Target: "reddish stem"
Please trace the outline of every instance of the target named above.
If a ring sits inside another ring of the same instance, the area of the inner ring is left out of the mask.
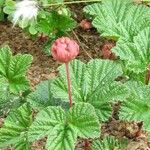
[[[42,41],[43,39],[43,34],[42,32],[39,38],[39,41]]]
[[[67,76],[68,92],[69,101],[70,105],[70,109],[72,106],[72,102],[71,89],[71,83],[70,74],[69,67],[69,63],[65,63]]]
[[[88,139],[83,140],[85,141],[84,150],[89,150],[89,143]]]
[[[148,85],[150,80],[150,72],[146,74],[145,77],[145,84]]]

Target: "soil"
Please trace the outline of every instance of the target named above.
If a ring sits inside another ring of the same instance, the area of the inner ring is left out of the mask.
[[[42,52],[42,47],[43,43],[37,39],[33,39],[21,30],[20,28],[16,27],[13,28],[11,23],[0,23],[0,45],[8,44],[11,48],[14,54],[21,53],[25,54],[25,53],[33,55],[33,62],[28,72],[28,77],[30,81],[32,89],[41,81],[54,78],[57,74],[57,68],[60,64],[54,60],[51,56],[48,56]],[[121,121],[117,116],[119,107],[119,103],[113,106],[114,110],[111,118],[106,122],[102,126],[102,138],[107,135],[112,135],[118,138],[126,138],[130,140],[126,150],[150,150],[150,148],[147,137],[148,137],[146,132],[142,130],[142,123],[132,122],[127,122]],[[93,58],[104,58],[103,53],[103,46],[108,51],[115,43],[111,41],[107,41],[99,36],[95,29],[85,30],[79,26],[69,35],[80,44],[80,53],[78,57],[82,61],[86,62]],[[72,5],[70,8],[76,13],[75,18],[79,24],[84,17],[81,10],[84,5]],[[32,150],[44,150],[45,139],[37,141],[32,144]],[[77,142],[76,150],[83,150],[84,141],[82,140]],[[0,117],[0,127],[2,126],[4,119]],[[106,47],[104,43],[114,43]],[[110,52],[109,55],[107,59],[113,56]],[[5,149],[0,150],[11,150],[11,147]]]

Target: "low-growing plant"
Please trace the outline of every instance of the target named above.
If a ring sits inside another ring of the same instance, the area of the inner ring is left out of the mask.
[[[112,150],[117,148],[119,150],[125,149],[127,144],[127,143],[124,139],[123,141],[116,139],[115,138],[110,136],[109,138],[108,136],[103,139],[98,139],[94,140],[91,146],[91,149],[94,150]]]
[[[125,101],[122,101],[120,112],[120,119],[134,121],[140,121],[144,120],[144,128],[149,132],[149,122],[147,116],[149,113],[149,109],[150,103],[146,100],[150,98],[148,95],[149,91],[149,85],[144,85],[149,83],[149,54],[150,50],[149,41],[150,40],[149,33],[150,20],[149,19],[150,10],[147,6],[139,4],[135,4],[133,1],[129,0],[124,1],[116,0],[106,0],[101,3],[97,3],[84,7],[84,11],[92,16],[93,20],[93,26],[97,28],[98,32],[100,32],[105,38],[112,39],[116,41],[116,45],[111,50],[119,59],[115,62],[123,67],[122,68],[124,77],[129,81],[124,84],[127,87],[130,94]]]
[[[146,6],[141,4],[137,4],[130,0],[121,1],[117,0],[105,0],[107,1],[102,1],[102,3],[97,3],[90,5],[86,6],[84,9],[85,12],[89,14],[94,18],[92,23],[94,27],[96,27],[98,31],[103,36],[106,38],[115,40],[117,42],[115,47],[111,49],[114,54],[119,57],[118,63],[120,63],[123,68],[124,73],[130,78],[131,78],[135,80],[139,80],[143,82],[148,79],[145,79],[145,74],[147,73],[147,69],[149,65],[149,31],[150,21],[149,14],[150,16],[150,11],[149,7]]]
[[[10,145],[17,150],[27,150],[31,149],[32,143],[37,140],[42,139],[46,140],[46,144],[45,149],[50,150],[75,150],[77,143],[81,140],[85,142],[82,147],[85,150],[111,150],[117,148],[121,150],[126,146],[127,141],[122,141],[113,137],[107,137],[101,138],[101,131],[103,123],[111,119],[113,113],[112,104],[119,102],[120,106],[118,118],[123,121],[129,121],[144,122],[141,126],[140,130],[145,130],[148,134],[150,131],[150,122],[149,118],[150,114],[150,91],[149,80],[144,82],[145,75],[149,68],[149,53],[150,31],[149,26],[150,21],[148,16],[150,12],[149,8],[145,6],[135,4],[130,0],[105,0],[100,3],[96,3],[85,7],[85,11],[94,17],[93,24],[104,37],[108,38],[112,38],[116,40],[116,46],[112,47],[112,51],[119,58],[115,61],[109,60],[93,59],[86,63],[75,59],[79,52],[79,46],[74,40],[64,37],[57,39],[52,46],[52,57],[63,64],[58,69],[59,75],[52,80],[44,81],[37,85],[34,91],[23,97],[23,92],[29,89],[29,83],[26,77],[26,72],[32,61],[32,57],[26,54],[24,55],[20,54],[13,56],[9,48],[5,47],[0,49],[0,86],[0,108],[11,108],[7,105],[10,101],[14,101],[14,106],[5,120],[3,125],[0,129],[0,149]],[[57,16],[58,12],[53,11],[50,17]],[[48,14],[44,19],[50,19]],[[20,97],[23,105],[20,107]],[[140,137],[140,131],[135,136]],[[56,21],[58,26],[59,21]],[[143,22],[140,21],[142,17]]]
[[[55,79],[51,81],[45,81],[38,85],[37,89],[26,98],[28,102],[21,107],[11,112],[6,119],[4,124],[0,131],[0,147],[5,147],[11,144],[16,149],[21,149],[25,147],[30,150],[31,142],[42,138],[48,136],[46,144],[46,149],[65,149],[74,149],[77,141],[78,137],[86,139],[91,138],[98,138],[100,135],[100,126],[103,121],[107,120],[111,114],[111,110],[110,103],[118,100],[122,101],[120,116],[123,119],[142,121],[144,119],[144,128],[149,132],[149,122],[148,118],[150,114],[148,112],[149,105],[148,101],[148,95],[149,85],[142,85],[142,83],[131,82],[124,84],[115,80],[118,76],[123,75],[121,69],[117,63],[107,60],[97,60],[99,59],[90,61],[87,65],[81,62],[76,60],[72,61],[70,65],[72,89],[73,102],[73,106],[69,109],[68,92],[67,87],[66,76],[64,73],[65,65],[60,66],[60,77]],[[97,141],[93,142],[92,149],[94,149],[96,145],[101,148],[102,146],[107,147],[114,147],[110,146],[109,139],[106,145],[102,145]],[[40,111],[36,116],[34,122],[31,114],[31,107]],[[141,105],[143,106],[143,109],[138,110]],[[139,94],[140,90],[143,95]],[[116,147],[117,144],[114,143]]]
[[[0,89],[0,114],[4,114],[9,110],[14,107],[17,107],[24,103],[23,92],[27,91],[30,87],[29,82],[26,76],[27,71],[32,61],[32,56],[28,54],[23,54],[25,55],[19,54],[13,56],[11,51],[9,47],[7,46],[0,48],[0,84],[1,82]]]
[[[27,70],[31,64],[32,60],[32,56],[28,54],[18,54],[14,56],[13,56],[11,51],[9,47],[7,46],[0,48],[0,79],[4,80],[8,83],[8,87],[10,91],[10,92],[14,93],[18,93],[22,91],[27,90],[29,87],[29,81],[27,79],[26,74]]]

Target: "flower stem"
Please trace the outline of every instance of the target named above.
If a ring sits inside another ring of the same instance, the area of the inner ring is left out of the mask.
[[[88,139],[85,139],[84,143],[85,141],[84,150],[89,150],[89,143]]]
[[[71,89],[71,83],[70,74],[69,67],[69,63],[65,63],[66,69],[67,78],[68,90],[68,95],[69,99],[70,109],[72,106],[72,102]]]

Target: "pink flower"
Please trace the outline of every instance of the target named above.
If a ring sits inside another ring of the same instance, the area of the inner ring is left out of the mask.
[[[67,63],[75,58],[79,53],[79,46],[75,41],[70,39],[67,37],[63,37],[59,38],[53,43],[52,48],[52,55],[54,58],[55,59],[60,62],[65,63]]]

